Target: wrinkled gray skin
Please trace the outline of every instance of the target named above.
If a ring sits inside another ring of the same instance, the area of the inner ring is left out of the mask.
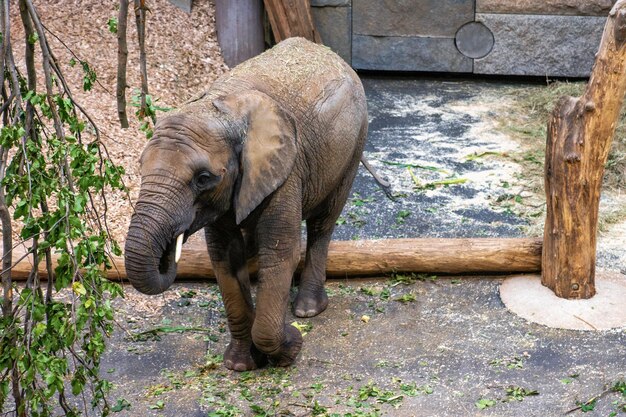
[[[327,307],[328,299],[324,287],[328,246],[335,223],[347,199],[361,156],[367,132],[367,111],[363,88],[356,74],[341,59],[328,49],[299,38],[291,38],[259,56],[240,65],[214,83],[208,91],[160,120],[141,158],[141,190],[128,232],[125,250],[128,277],[135,288],[146,294],[160,294],[171,285],[176,275],[175,240],[181,233],[186,238],[201,228],[205,229],[208,250],[222,294],[232,339],[224,355],[225,367],[239,371],[250,370],[269,362],[277,367],[292,364],[301,348],[302,338],[298,330],[285,322],[292,278],[301,254],[301,220],[306,219],[307,243],[305,264],[293,309],[297,317],[309,317],[319,314]],[[246,259],[257,253],[259,266],[256,310],[252,302]]]

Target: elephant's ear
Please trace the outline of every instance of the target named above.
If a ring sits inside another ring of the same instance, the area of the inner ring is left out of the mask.
[[[266,94],[254,90],[235,93],[215,100],[213,103],[216,108],[242,121],[246,127],[240,159],[241,171],[239,185],[234,197],[234,205],[237,224],[242,221],[269,195],[284,183],[291,172],[295,161],[296,153],[296,133],[294,120],[282,110],[275,101]]]

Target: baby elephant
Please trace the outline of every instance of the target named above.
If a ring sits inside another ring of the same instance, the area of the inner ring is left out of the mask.
[[[285,322],[292,278],[301,254],[301,220],[306,219],[307,235],[306,259],[293,309],[297,317],[313,317],[327,308],[328,298],[324,288],[328,247],[335,223],[345,203],[358,167],[367,134],[367,110],[363,88],[355,72],[332,51],[301,38],[290,38],[264,53],[239,65],[216,81],[204,94],[163,117],[155,126],[154,136],[141,155],[141,189],[126,239],[125,264],[129,279],[135,288],[146,294],[159,294],[174,282],[182,243],[197,230],[204,227],[208,250],[224,302],[232,339],[224,355],[225,367],[239,371],[254,369],[267,363],[277,366],[287,366],[293,363],[301,348],[302,338],[298,330]],[[256,310],[253,304],[246,262],[251,246],[255,248],[259,265]]]

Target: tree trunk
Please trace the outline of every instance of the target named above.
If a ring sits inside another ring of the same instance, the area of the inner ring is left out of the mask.
[[[557,296],[570,299],[584,299],[592,297],[595,293],[596,240],[599,204],[603,173],[626,89],[626,47],[626,0],[619,0],[611,11],[605,27],[601,43],[587,88],[580,98],[562,97],[552,114],[548,124],[545,172],[545,187],[547,199],[547,215],[544,232],[542,283],[554,291]]]
[[[139,113],[139,117],[140,119],[147,116],[147,100],[146,96],[149,94],[148,89],[147,61],[145,47],[145,32],[146,10],[145,0],[134,0],[134,4],[137,30],[139,53],[141,84],[141,93]],[[156,120],[152,119],[153,123],[156,123]]]
[[[358,241],[334,241],[330,243],[326,272],[328,276],[341,277],[355,276],[359,277],[393,273],[419,272],[443,274],[492,274],[537,272],[541,270],[541,239],[515,239],[479,238],[477,239],[401,239]],[[204,243],[189,243],[184,246],[181,259],[177,267],[177,278],[202,279],[215,276]],[[110,279],[118,280],[127,278],[123,258],[113,257],[114,268],[108,273]],[[31,265],[25,260],[13,267],[13,277],[24,279],[31,270]],[[16,249],[14,257],[20,259],[24,249]],[[255,272],[257,268],[255,261],[249,263],[251,272]],[[304,253],[302,253],[300,269],[304,262]]]
[[[128,128],[129,126],[126,110],[126,93],[127,83],[126,79],[128,52],[127,43],[127,24],[128,6],[129,0],[120,0],[119,6],[117,34],[118,44],[118,56],[117,79],[116,92],[118,117],[122,128]]]

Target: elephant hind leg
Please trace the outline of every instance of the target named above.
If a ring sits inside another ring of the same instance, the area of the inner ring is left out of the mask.
[[[355,158],[352,165],[335,191],[319,206],[315,216],[307,219],[307,245],[305,263],[300,279],[298,293],[294,301],[293,308],[294,315],[298,317],[312,317],[318,315],[328,307],[328,297],[324,287],[326,276],[325,271],[329,245],[336,222],[347,200],[358,166],[359,159]]]
[[[307,245],[305,263],[303,271],[300,278],[298,292],[293,304],[293,312],[296,317],[312,317],[317,315],[326,309],[328,304],[328,298],[324,286],[326,278],[325,269],[329,243],[331,238],[333,227],[329,224],[332,219],[332,224],[337,221],[325,216],[321,218],[315,218],[307,220]]]

